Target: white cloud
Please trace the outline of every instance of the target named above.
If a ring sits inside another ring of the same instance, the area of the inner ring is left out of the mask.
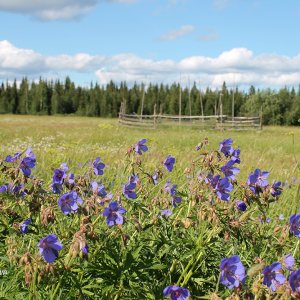
[[[41,70],[43,71],[45,67],[44,59],[43,56],[29,49],[25,49],[17,48],[7,41],[0,41],[0,67],[3,73],[4,69],[6,71],[27,72],[25,71],[34,72]]]
[[[51,21],[56,20],[65,20],[77,18],[85,14],[91,10],[96,7],[96,5],[102,2],[108,2],[124,4],[132,3],[138,0],[25,0],[0,0],[0,11],[6,11],[10,12],[30,15],[36,18],[43,20]]]
[[[259,87],[271,87],[298,86],[300,82],[300,54],[293,57],[271,54],[255,55],[251,50],[244,48],[234,48],[215,57],[197,55],[184,58],[179,61],[170,59],[158,60],[145,58],[132,54],[120,54],[111,56],[97,55],[92,55],[85,53],[80,53],[73,55],[64,54],[53,56],[46,56],[29,49],[18,48],[7,41],[0,41],[0,81],[19,79],[25,76],[33,80],[41,76],[47,78],[62,78],[70,73],[79,73],[87,79],[85,81],[94,80],[94,78],[89,79],[92,73],[98,78],[100,84],[105,84],[112,80],[117,82],[126,81],[130,84],[134,82],[156,82],[171,83],[180,81],[184,85],[188,85],[188,81],[201,82],[201,86],[209,86],[213,88],[219,88],[225,80],[228,87],[238,85],[247,87],[251,85]]]
[[[190,25],[184,25],[178,29],[171,31],[165,34],[160,37],[160,40],[167,41],[171,41],[176,39],[180,37],[188,34],[194,31],[194,26]]]

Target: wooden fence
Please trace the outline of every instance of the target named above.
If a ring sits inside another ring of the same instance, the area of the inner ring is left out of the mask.
[[[119,112],[119,124],[126,126],[137,127],[151,129],[160,128],[166,126],[174,126],[174,125],[194,127],[201,129],[208,129],[231,130],[237,130],[262,129],[262,116],[258,117],[230,117],[226,115],[198,116],[177,116],[157,114],[152,115],[148,115],[126,114]]]

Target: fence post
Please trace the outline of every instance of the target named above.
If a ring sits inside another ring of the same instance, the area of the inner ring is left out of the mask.
[[[221,92],[220,94],[220,104],[219,102],[220,106],[220,110],[221,118],[220,117],[221,125],[221,130],[223,130],[223,109],[222,98],[223,94]]]
[[[260,130],[262,130],[263,122],[263,114],[262,107],[261,105],[260,113],[259,118],[260,116]]]
[[[122,116],[123,112],[123,108],[124,104],[122,100],[120,107],[119,114],[119,121],[118,119],[119,123],[121,123]]]
[[[154,106],[154,113],[153,118],[154,116],[153,120],[154,130],[156,127],[156,103]]]

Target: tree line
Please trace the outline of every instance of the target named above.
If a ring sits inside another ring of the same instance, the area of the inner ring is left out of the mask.
[[[211,115],[222,114],[230,116],[258,116],[261,111],[263,112],[263,124],[268,125],[300,125],[300,85],[296,91],[295,88],[282,88],[278,90],[264,89],[260,90],[251,85],[248,91],[228,88],[225,81],[218,91],[210,88],[199,89],[195,82],[191,88],[183,88],[177,83],[169,84],[140,84],[136,83],[129,87],[124,81],[119,84],[110,81],[107,85],[101,86],[97,83],[91,83],[89,87],[76,86],[68,76],[63,80],[50,81],[40,78],[39,82],[29,81],[25,76],[19,85],[16,80],[12,83],[2,82],[0,88],[0,114],[19,114],[44,115],[71,114],[83,116],[108,117],[117,117],[122,101],[125,106],[125,112],[129,114],[133,113],[140,114],[153,114],[155,106],[157,113],[177,115],[181,112],[182,115]]]

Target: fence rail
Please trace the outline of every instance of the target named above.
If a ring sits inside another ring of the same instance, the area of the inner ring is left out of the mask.
[[[180,126],[187,126],[196,127],[204,129],[234,130],[241,130],[262,129],[262,116],[256,117],[230,117],[226,115],[198,116],[180,116],[156,114],[152,115],[148,115],[126,114],[119,112],[119,122],[121,125],[133,127],[140,127],[145,128],[154,129],[158,127],[179,125]]]

